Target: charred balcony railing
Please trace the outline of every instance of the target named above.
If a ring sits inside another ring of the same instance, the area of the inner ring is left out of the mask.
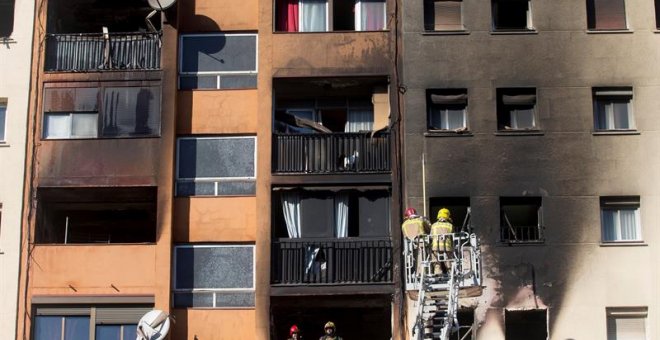
[[[370,133],[287,134],[274,134],[273,151],[273,164],[275,173],[312,173],[316,174],[325,173],[366,172],[389,172],[391,168],[389,132],[381,132],[374,135]]]
[[[347,238],[345,239],[283,239],[273,242],[271,265],[272,270],[271,277],[272,284],[284,285],[329,284],[359,284],[392,283],[392,244],[389,238]]]
[[[90,71],[125,70],[155,70],[160,68],[160,60],[161,50],[160,33],[156,32],[142,33],[112,33],[108,34],[98,33],[63,34],[48,34],[45,67],[45,71],[77,72]]]
[[[525,226],[503,225],[501,228],[501,241],[505,243],[537,243],[544,242],[543,226],[537,225],[529,226]]]

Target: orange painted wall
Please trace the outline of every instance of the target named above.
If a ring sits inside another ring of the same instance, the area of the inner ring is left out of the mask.
[[[258,10],[257,8],[258,0],[227,1],[207,0],[187,0],[180,3],[179,8],[179,13],[180,31],[185,32],[210,31],[257,30],[257,18]]]
[[[256,235],[256,197],[193,197],[189,198],[175,198],[174,203],[174,242],[199,242],[212,241],[235,242],[254,242]]]
[[[232,310],[174,309],[173,313],[176,318],[176,324],[172,327],[171,340],[228,340],[257,339],[255,331],[255,311],[251,309],[239,310]]]
[[[247,90],[188,91],[179,91],[178,99],[177,134],[217,134],[230,133],[234,134],[243,133],[255,133],[257,129],[257,110],[258,96],[256,88]]]
[[[34,247],[32,271],[30,279],[31,295],[62,294],[154,294],[154,286],[156,282],[155,264],[156,252],[156,245],[69,245],[65,246],[47,245],[38,246]]]

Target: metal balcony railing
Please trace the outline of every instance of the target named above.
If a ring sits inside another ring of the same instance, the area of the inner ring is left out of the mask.
[[[544,241],[543,226],[537,225],[527,226],[501,225],[501,241],[505,243],[538,243]]]
[[[356,238],[334,239],[283,239],[273,242],[271,265],[271,284],[290,285],[321,284],[358,284],[391,283],[393,279],[392,275],[392,244],[389,238]]]
[[[142,33],[112,33],[108,34],[98,33],[63,34],[48,34],[46,40],[47,45],[45,67],[45,71],[77,72],[88,71],[123,70],[155,70],[160,68],[160,58],[161,50],[160,33],[156,32]]]
[[[389,132],[381,132],[373,136],[369,133],[287,134],[274,134],[273,149],[273,173],[309,173],[314,174],[356,172],[389,172],[391,168]]]

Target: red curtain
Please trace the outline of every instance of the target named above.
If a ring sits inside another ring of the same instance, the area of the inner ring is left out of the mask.
[[[277,31],[294,32],[298,32],[298,17],[299,9],[298,0],[277,0]]]

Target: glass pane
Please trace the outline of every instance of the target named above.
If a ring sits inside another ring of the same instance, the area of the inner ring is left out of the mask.
[[[377,0],[360,0],[361,8],[361,26],[360,26],[363,31],[370,31],[385,30],[385,1]]]
[[[449,109],[448,108],[446,117],[447,121],[447,128],[451,130],[458,129],[465,127],[464,118],[464,110],[458,109]]]
[[[98,114],[94,113],[76,113],[72,115],[72,126],[71,137],[97,137],[98,125]]]
[[[133,340],[137,338],[136,329],[137,331],[137,325],[123,325],[123,331],[122,329],[123,336],[123,340]]]
[[[134,136],[157,135],[160,133],[160,88],[155,86],[150,87],[128,87],[106,88],[104,98],[104,106],[102,126],[103,136],[109,137],[124,136]]]
[[[255,140],[252,138],[201,138],[197,139],[180,139],[178,151],[178,178],[221,178],[244,177],[253,177],[255,174]]]
[[[523,129],[534,128],[535,126],[534,112],[533,108],[521,109],[516,109],[511,111],[511,127],[515,129]]]
[[[595,116],[596,124],[596,129],[600,130],[604,130],[608,129],[607,118],[607,113],[608,105],[605,103],[601,101],[597,101],[596,104],[596,118]]]
[[[635,210],[620,210],[619,214],[620,214],[621,235],[621,239],[626,241],[631,240],[637,240],[640,238],[637,234],[637,228],[636,221]]]
[[[629,118],[628,109],[628,102],[612,102],[613,112],[613,121],[614,129],[631,129]]]
[[[191,73],[204,72],[243,72],[256,71],[257,67],[256,61],[257,47],[257,39],[256,35],[227,35],[207,34],[209,35],[191,36],[184,36],[182,40],[181,51],[181,72]]]
[[[616,215],[616,211],[610,210],[603,210],[602,215],[602,225],[603,241],[616,241],[616,229],[615,231],[616,226],[615,221]]]
[[[195,288],[202,289],[225,288],[252,288],[254,283],[253,267],[253,247],[213,246],[202,246],[198,247],[176,247],[176,268],[175,277],[177,289],[191,289]]]
[[[326,0],[301,0],[301,27],[300,31],[305,32],[319,32],[326,31],[327,24],[326,23]]]
[[[66,316],[65,319],[65,323],[64,340],[89,340],[90,324],[90,318],[87,316]]]
[[[62,324],[62,316],[37,316],[35,322],[33,340],[61,340]]]
[[[6,115],[6,106],[0,106],[0,141],[4,141],[5,139],[5,131],[6,123],[5,125]]]
[[[96,340],[121,340],[121,325],[96,325]]]
[[[71,123],[70,118],[70,114],[55,114],[49,113],[45,115],[44,120],[43,134],[46,139],[66,138],[70,138],[70,127]]]

